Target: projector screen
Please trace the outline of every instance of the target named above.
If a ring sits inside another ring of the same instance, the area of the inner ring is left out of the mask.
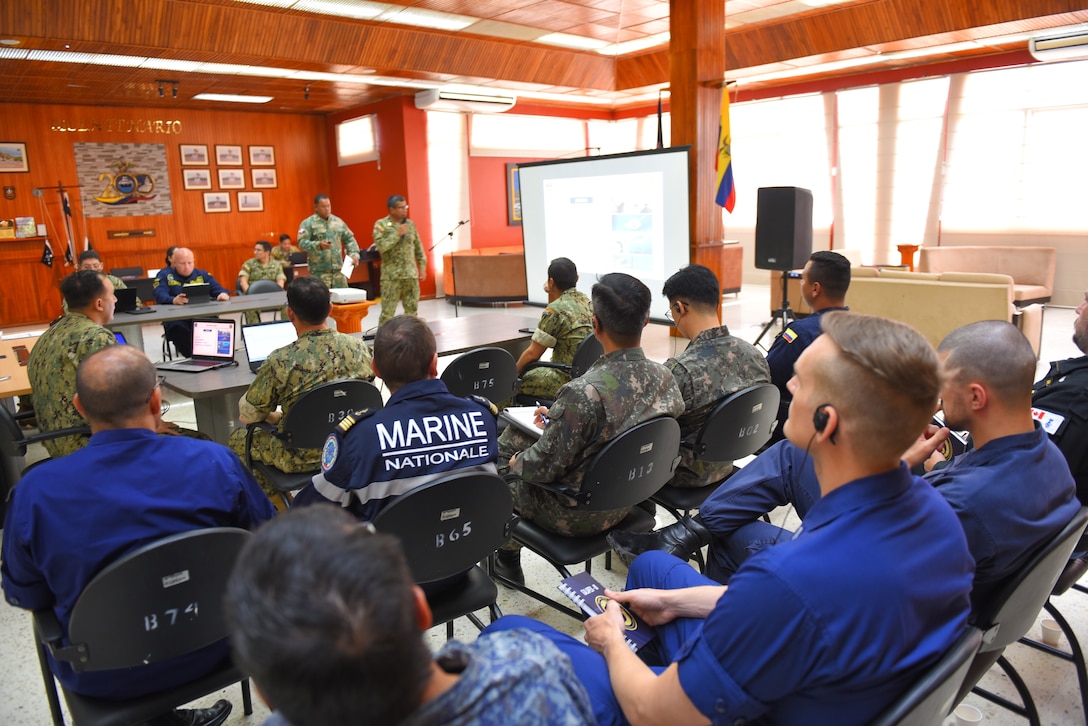
[[[667,149],[574,159],[519,164],[524,249],[529,302],[544,305],[549,301],[543,289],[550,260],[566,256],[576,263],[579,274],[578,288],[588,295],[599,276],[612,272],[623,272],[639,278],[650,288],[653,298],[650,318],[664,323],[667,301],[660,295],[664,280],[690,261],[688,177],[689,145]]]

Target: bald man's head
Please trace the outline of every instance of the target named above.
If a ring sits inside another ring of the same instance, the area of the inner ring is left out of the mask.
[[[144,353],[129,345],[113,345],[96,352],[85,359],[77,370],[76,387],[79,404],[84,414],[95,428],[121,428],[149,413],[148,404],[156,386],[157,376],[154,366]]]

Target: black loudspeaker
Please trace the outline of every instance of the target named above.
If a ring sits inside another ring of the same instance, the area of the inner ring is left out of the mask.
[[[788,271],[803,268],[812,252],[813,229],[812,224],[812,192],[808,189],[793,187],[764,187],[757,190],[757,218],[755,232],[755,267],[759,269]]]

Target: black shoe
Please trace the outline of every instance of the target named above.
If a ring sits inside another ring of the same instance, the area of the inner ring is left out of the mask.
[[[656,517],[657,509],[656,503],[650,500],[644,500],[636,505],[637,508],[641,509],[647,513],[652,517]]]
[[[620,530],[615,530],[607,535],[607,540],[622,561],[629,566],[638,555],[651,550],[661,550],[685,560],[689,559],[695,551],[710,541],[709,532],[698,522],[686,518],[659,530],[648,533],[637,533]]]
[[[496,555],[494,567],[495,574],[524,587],[525,582],[523,570],[520,561],[520,550],[508,550],[498,549]]]
[[[232,703],[224,699],[216,702],[212,707],[205,709],[177,709],[164,719],[158,719],[152,723],[159,724],[170,724],[180,726],[219,726],[225,722],[232,710]]]

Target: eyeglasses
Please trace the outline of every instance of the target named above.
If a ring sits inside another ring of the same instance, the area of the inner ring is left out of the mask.
[[[678,300],[678,302],[669,306],[665,313],[666,319],[671,323],[675,324],[674,310],[678,313],[682,313],[684,308],[680,307],[688,304]]]
[[[164,381],[166,376],[157,375],[155,384],[145,400],[145,404],[150,402],[155,390],[159,388]]]

